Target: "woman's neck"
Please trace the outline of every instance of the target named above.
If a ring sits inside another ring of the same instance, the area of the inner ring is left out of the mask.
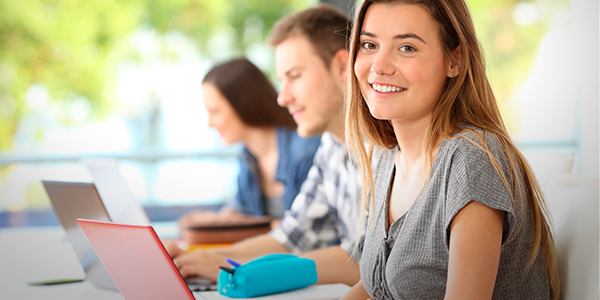
[[[404,122],[392,121],[392,124],[394,131],[400,150],[396,159],[396,163],[401,165],[410,169],[416,168],[418,169],[422,168],[430,155],[432,160],[434,159],[441,144],[442,139],[438,137],[433,143],[433,147],[428,151],[424,147],[427,142],[426,140],[428,127],[431,123],[431,116],[419,120],[410,122]]]
[[[392,120],[392,124],[401,154],[403,161],[409,165],[415,162],[422,161],[425,153],[423,153],[423,146],[425,142],[425,138],[431,119],[430,117],[415,121],[407,122],[403,122]]]
[[[252,155],[259,161],[266,158],[270,157],[278,152],[277,136],[277,132],[275,128],[271,127],[254,127],[249,129],[243,142],[245,146]]]
[[[259,170],[261,190],[264,195],[268,197],[280,197],[283,195],[284,187],[281,183],[276,181],[276,172],[279,159],[279,155],[277,131],[274,127],[266,128],[256,128],[256,127],[249,130],[244,141],[246,147],[251,154],[256,158]]]

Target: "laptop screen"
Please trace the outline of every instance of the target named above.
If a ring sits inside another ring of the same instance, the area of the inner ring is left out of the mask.
[[[77,223],[77,218],[84,218],[105,221],[111,221],[98,194],[93,183],[54,181],[42,181],[42,182],[51,202],[55,213],[66,233],[69,241],[74,250],[79,261],[86,274],[87,279],[93,284],[100,287],[111,289],[117,289],[106,270],[100,261],[93,248]]]
[[[111,218],[115,222],[139,225],[149,225],[150,221],[146,212],[142,206],[137,201],[129,189],[118,168],[117,160],[109,159],[83,159],[82,162],[90,172],[94,183],[98,191]]]
[[[193,295],[156,234],[151,226],[141,226],[83,220],[79,219],[79,224],[121,292],[125,299],[194,299]]]

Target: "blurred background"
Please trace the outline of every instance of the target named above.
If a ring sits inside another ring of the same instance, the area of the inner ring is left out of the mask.
[[[145,208],[153,222],[174,220],[187,210],[201,206],[217,207],[235,195],[239,146],[223,147],[215,131],[208,128],[200,90],[201,80],[213,64],[238,56],[245,56],[267,73],[275,85],[273,50],[264,44],[274,22],[287,14],[318,4],[318,0],[30,0],[22,1],[0,0],[0,227],[59,225],[40,180],[91,181],[91,177],[78,161],[83,158],[110,158],[118,160],[120,170],[133,194]],[[598,24],[599,6],[597,0],[467,0],[486,54],[488,73],[508,127],[518,145],[527,153],[556,155],[574,154],[573,172],[598,177],[599,28]],[[329,0],[352,16],[356,4],[354,0]]]

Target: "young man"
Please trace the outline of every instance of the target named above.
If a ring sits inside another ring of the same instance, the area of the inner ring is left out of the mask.
[[[353,285],[360,279],[357,261],[360,255],[359,251],[354,258],[350,256],[355,246],[360,200],[359,175],[343,144],[344,124],[344,95],[348,55],[346,39],[349,35],[350,22],[344,14],[331,6],[321,5],[286,17],[275,25],[269,42],[275,48],[277,75],[282,83],[278,101],[280,105],[287,107],[298,125],[298,133],[304,137],[323,134],[321,144],[315,155],[314,163],[291,209],[286,213],[279,226],[267,234],[247,239],[221,250],[187,252],[171,246],[168,250],[183,276],[202,276],[216,280],[220,265],[227,265],[224,259],[228,258],[242,262],[270,253],[290,252],[316,260],[319,283],[342,283]]]

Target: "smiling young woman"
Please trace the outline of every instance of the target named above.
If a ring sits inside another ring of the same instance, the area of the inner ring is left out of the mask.
[[[369,210],[369,224],[360,265],[362,279],[344,299],[519,299],[557,299],[560,293],[553,238],[549,228],[546,206],[541,190],[528,164],[511,139],[504,125],[486,75],[484,61],[467,5],[463,0],[364,0],[353,28],[350,53],[350,69],[346,116],[346,139],[359,164],[364,187],[360,229]],[[373,168],[370,160],[379,161]],[[365,139],[369,144],[368,150],[364,145]]]

